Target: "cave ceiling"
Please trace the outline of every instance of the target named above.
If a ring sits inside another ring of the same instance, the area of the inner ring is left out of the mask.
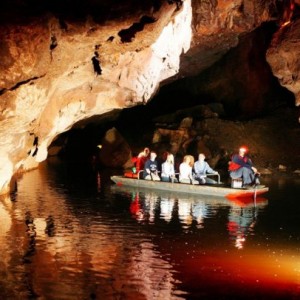
[[[300,1],[262,0],[208,0],[204,1],[188,0],[155,0],[151,1],[129,0],[110,1],[100,0],[56,0],[2,0],[0,4],[0,51],[1,55],[0,68],[0,138],[0,191],[7,190],[11,176],[19,170],[28,170],[47,158],[47,148],[58,135],[69,130],[75,124],[84,124],[84,120],[98,116],[107,116],[112,112],[149,102],[164,86],[186,78],[200,76],[217,63],[218,75],[223,71],[220,61],[246,37],[264,24],[270,22],[276,24],[277,38],[270,42],[270,47],[266,51],[270,70],[276,77],[280,85],[288,89],[295,97],[295,103],[300,104],[299,85],[299,39],[300,25],[297,21]],[[244,42],[248,49],[253,49],[254,45]],[[214,90],[211,81],[206,92]],[[244,98],[242,107],[247,110],[247,102]],[[255,52],[246,51],[248,56]]]

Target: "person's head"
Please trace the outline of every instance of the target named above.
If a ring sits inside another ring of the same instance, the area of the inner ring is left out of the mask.
[[[202,153],[200,153],[198,157],[199,162],[200,161],[204,161],[205,159],[205,155]]]
[[[195,159],[194,161],[194,156],[190,155],[188,155],[189,157],[190,162],[189,163],[189,164],[192,168],[194,164]]]
[[[243,157],[244,156],[246,156],[244,155],[248,152],[248,148],[245,146],[241,146],[239,149],[239,155]]]
[[[173,154],[169,153],[167,156],[166,161],[172,164],[174,164],[174,158]]]
[[[185,155],[183,159],[183,163],[184,162],[188,164],[190,163],[190,156],[189,155]]]
[[[185,155],[183,161],[188,164],[192,167],[194,163],[194,157],[191,155]]]
[[[151,151],[150,154],[150,159],[153,161],[156,159],[157,155],[154,151]]]
[[[145,147],[147,148],[142,149],[144,150],[138,154],[138,157],[148,157],[150,152],[149,148]]]
[[[145,147],[143,151],[145,156],[148,156],[150,152],[149,148],[147,147]]]

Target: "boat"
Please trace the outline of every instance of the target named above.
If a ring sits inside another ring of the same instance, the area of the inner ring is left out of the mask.
[[[223,197],[230,199],[239,198],[247,198],[251,197],[255,198],[269,191],[268,187],[261,185],[254,186],[250,188],[235,188],[227,187],[223,185],[219,184],[215,185],[197,185],[171,182],[153,181],[122,176],[115,175],[111,176],[111,180],[118,186],[125,186],[138,187],[158,190],[178,192],[179,193],[184,193],[204,195]]]

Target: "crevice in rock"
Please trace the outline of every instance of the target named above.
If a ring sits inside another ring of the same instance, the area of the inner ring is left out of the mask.
[[[110,36],[107,40],[107,42],[112,42],[114,40],[114,36]]]
[[[57,46],[58,45],[57,40],[55,35],[52,35],[51,37],[50,44],[50,48],[49,46],[50,50],[50,51],[54,50]]]
[[[4,92],[2,94],[7,91],[11,91],[15,90],[21,86],[21,85],[28,84],[28,83],[33,84],[36,80],[41,78],[45,76],[43,74],[42,76],[38,76],[30,78],[26,80],[22,81],[19,82],[9,89],[4,89]]]
[[[99,54],[97,50],[96,52],[95,50],[94,55],[91,60],[92,60],[92,62],[95,74],[97,75],[101,75],[102,74],[102,70],[100,65]],[[96,49],[98,48],[96,47],[95,47]]]
[[[126,29],[122,29],[122,30],[118,32],[119,37],[120,36],[122,44],[123,43],[127,43],[132,42],[132,40],[135,36],[136,33],[140,31],[143,31],[145,25],[148,24],[156,22],[156,19],[152,17],[148,16],[142,16],[139,22],[133,24],[133,25]]]

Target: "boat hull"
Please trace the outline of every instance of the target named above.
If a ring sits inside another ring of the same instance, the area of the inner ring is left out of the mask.
[[[170,191],[182,193],[199,194],[206,195],[223,197],[232,198],[255,197],[268,192],[268,187],[260,187],[248,189],[237,189],[233,188],[216,186],[212,185],[196,185],[180,183],[164,182],[151,181],[147,180],[129,178],[120,176],[111,176],[111,180],[120,186],[129,186],[147,188],[159,190]]]

